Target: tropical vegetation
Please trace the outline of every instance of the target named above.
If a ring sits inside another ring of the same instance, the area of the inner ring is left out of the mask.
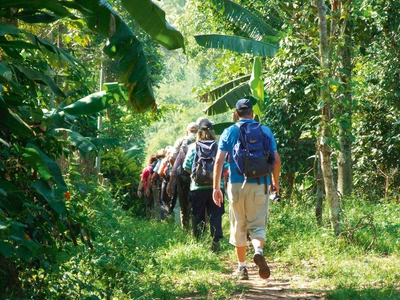
[[[295,274],[301,279],[291,281],[300,291],[303,282],[316,294],[332,299],[399,299],[400,231],[399,219],[400,98],[400,4],[395,0],[334,1],[288,2],[276,0],[209,0],[205,1],[97,0],[2,0],[0,7],[0,299],[42,298],[47,299],[176,299],[188,297],[203,299],[240,298],[247,288],[228,278],[235,258],[225,238],[220,256],[209,253],[207,238],[197,242],[175,223],[162,223],[144,220],[144,202],[135,195],[142,169],[150,155],[172,143],[183,134],[187,123],[203,115],[211,119],[218,133],[233,122],[231,113],[237,99],[249,96],[254,103],[257,119],[271,127],[277,140],[282,163],[281,177],[282,203],[272,203],[265,251],[277,279]],[[228,215],[224,218],[224,234],[228,235]]]

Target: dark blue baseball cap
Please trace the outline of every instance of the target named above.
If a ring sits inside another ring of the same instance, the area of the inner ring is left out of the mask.
[[[205,129],[212,130],[213,128],[212,124],[209,120],[205,119],[201,121],[199,125],[199,129]]]
[[[243,98],[245,99],[240,99],[236,104],[236,110],[247,109],[252,109],[253,106],[249,99],[247,99]]]

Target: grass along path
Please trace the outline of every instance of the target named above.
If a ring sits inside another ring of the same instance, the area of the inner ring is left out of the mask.
[[[303,274],[297,274],[284,264],[274,262],[269,264],[271,271],[271,276],[268,280],[261,279],[258,275],[258,271],[257,266],[253,263],[248,264],[249,280],[241,280],[236,283],[243,286],[243,291],[233,293],[231,299],[261,300],[262,299],[270,300],[275,299],[289,299],[304,300],[327,299],[348,300],[346,299],[380,300],[400,299],[400,284],[395,287],[388,287],[382,286],[382,282],[375,282],[373,286],[338,287],[332,284],[330,286],[328,278],[312,278],[308,277]],[[317,269],[319,266],[304,265],[303,268]],[[232,271],[237,267],[236,263],[230,266]],[[387,259],[383,258],[381,262]]]
[[[384,273],[388,267],[395,267],[395,270],[399,270],[400,260],[394,257],[390,258],[384,257],[366,257],[364,263],[371,267],[361,266],[357,259],[349,261],[341,261],[336,265],[338,274],[336,279],[331,279],[328,277],[315,278],[314,274],[319,272],[323,273],[325,264],[321,265],[309,263],[303,263],[301,267],[290,267],[289,264],[275,262],[269,263],[271,271],[271,276],[268,280],[261,279],[258,275],[258,271],[257,266],[253,263],[248,264],[249,280],[241,280],[237,283],[243,286],[243,290],[233,294],[231,299],[245,299],[250,300],[267,299],[290,299],[307,300],[321,299],[344,300],[350,299],[375,300],[395,300],[400,299],[400,282],[396,285],[388,285],[382,280],[376,280],[372,282],[368,282],[368,274],[371,268],[378,266],[376,272]],[[343,285],[337,285],[337,279],[342,280],[342,276],[348,276],[348,283],[343,282]],[[358,276],[348,271],[350,269],[358,270]],[[230,267],[232,271],[238,266],[231,263]],[[393,276],[399,276],[398,271],[393,271]],[[341,267],[347,264],[347,269]]]
[[[312,208],[306,206],[286,205],[272,206],[264,252],[271,267],[271,277],[267,280],[259,279],[255,265],[251,261],[252,250],[249,249],[247,259],[250,281],[237,281],[230,278],[231,274],[237,266],[234,248],[228,243],[229,229],[229,216],[225,214],[223,220],[224,238],[221,244],[221,253],[215,254],[210,252],[211,240],[207,234],[203,241],[196,241],[175,222],[150,222],[133,218],[109,205],[106,209],[96,210],[96,223],[101,231],[95,242],[97,250],[90,261],[81,260],[83,271],[92,268],[91,274],[98,276],[89,279],[92,287],[106,291],[117,299],[324,299],[337,300],[352,299],[395,300],[400,299],[400,205],[358,205],[353,202],[353,206],[344,211],[349,226],[357,223],[361,216],[372,213],[377,235],[371,248],[367,251],[375,232],[366,227],[357,231],[351,236],[344,235],[339,238],[333,235],[328,226],[316,226]]]

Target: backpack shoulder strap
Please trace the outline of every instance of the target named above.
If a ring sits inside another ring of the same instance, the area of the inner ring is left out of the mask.
[[[237,122],[237,123],[234,124],[238,127],[238,141],[240,141],[240,143],[244,146],[245,144],[245,140],[243,134],[242,128],[245,128],[241,126],[246,123],[241,123]],[[245,126],[247,126],[246,124]]]

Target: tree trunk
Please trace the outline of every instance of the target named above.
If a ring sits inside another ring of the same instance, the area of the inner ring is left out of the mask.
[[[329,49],[328,35],[326,14],[327,8],[325,5],[323,0],[318,0],[317,3],[319,19],[320,43],[320,57],[321,69],[320,74],[321,86],[321,90],[322,116],[320,129],[321,137],[319,143],[319,148],[321,155],[321,164],[325,187],[326,198],[329,206],[330,219],[332,228],[336,235],[340,235],[339,200],[333,174],[331,159],[331,148],[329,144],[332,139],[332,134],[330,126],[330,122],[332,118],[332,112],[329,80],[331,67]],[[332,8],[337,7],[337,1],[331,0]],[[331,32],[334,25],[335,24],[331,24]],[[331,36],[329,40],[333,40]]]
[[[329,216],[331,223],[332,228],[335,234],[339,235],[341,231],[340,226],[340,215],[339,213],[340,205],[332,169],[331,158],[331,149],[329,145],[325,143],[320,144],[321,154],[321,164],[324,181],[326,194],[326,198],[329,208]],[[325,130],[325,135],[327,132]]]
[[[285,173],[285,181],[287,184],[287,188],[285,192],[284,198],[287,199],[291,199],[292,194],[294,185],[295,177],[295,175],[293,171],[289,171],[286,175]]]
[[[323,201],[325,194],[324,183],[321,165],[321,159],[319,151],[316,156],[316,166],[314,167],[316,170],[315,174],[316,180],[316,194],[315,213],[318,225],[322,225],[323,205]]]
[[[351,194],[352,190],[352,160],[351,156],[352,144],[351,138],[352,122],[352,110],[351,79],[352,68],[351,59],[351,25],[350,26],[349,16],[342,18],[341,28],[342,36],[341,40],[342,44],[340,48],[340,76],[340,81],[344,91],[339,93],[339,103],[338,116],[340,116],[339,131],[339,139],[340,151],[338,157],[338,191],[343,196],[347,196]],[[342,7],[341,16],[347,16]]]

